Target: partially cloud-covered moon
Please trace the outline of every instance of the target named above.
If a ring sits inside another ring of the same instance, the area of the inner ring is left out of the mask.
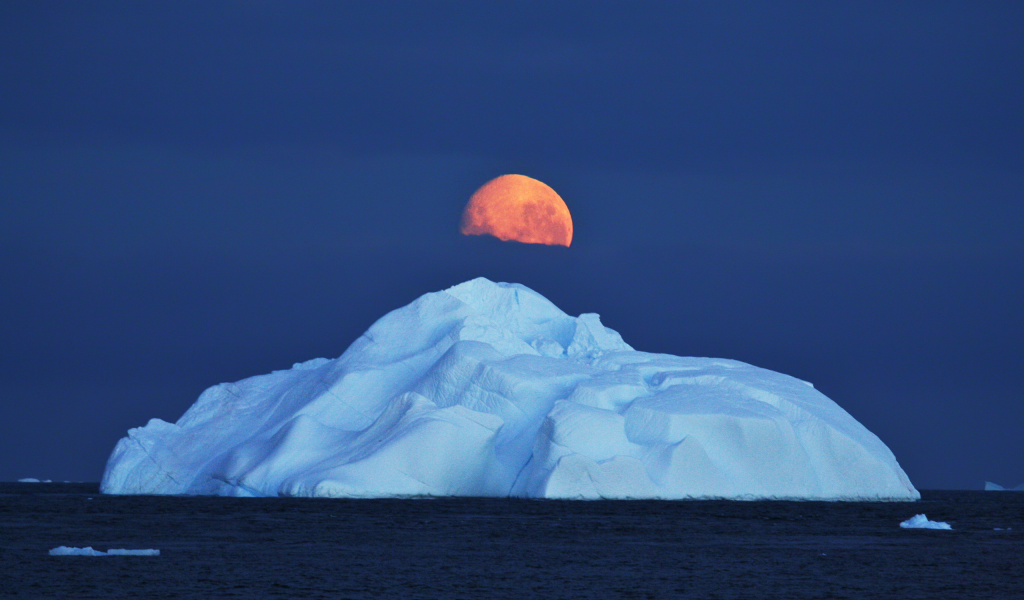
[[[491,235],[501,240],[540,244],[570,246],[573,234],[573,227],[570,213],[564,201],[552,188],[537,180],[522,175],[510,174],[501,176],[486,183],[473,194],[463,212],[460,230],[463,235]]]

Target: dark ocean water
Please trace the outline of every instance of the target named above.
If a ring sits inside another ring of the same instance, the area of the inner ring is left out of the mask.
[[[925,491],[918,503],[737,502],[723,501],[617,501],[581,502],[499,499],[346,500],[179,497],[114,497],[98,495],[96,484],[0,484],[0,597],[53,598],[877,598],[1024,598],[1024,492]],[[157,548],[160,557],[50,557],[47,550],[61,545],[99,548]],[[918,513],[952,524],[954,531],[902,530],[898,523]]]

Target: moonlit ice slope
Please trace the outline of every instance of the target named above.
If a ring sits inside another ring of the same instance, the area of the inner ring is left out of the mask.
[[[530,288],[479,278],[421,298],[382,317],[337,360],[315,359],[286,370],[208,388],[175,425],[155,418],[119,441],[108,462],[100,489],[111,494],[212,494],[242,496],[382,497],[431,495],[512,496],[559,498],[793,498],[912,500],[920,497],[886,445],[808,382],[732,360],[681,357],[635,351],[593,314],[570,317]]]

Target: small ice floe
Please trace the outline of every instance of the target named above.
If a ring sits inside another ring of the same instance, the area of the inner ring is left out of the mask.
[[[42,480],[35,478],[22,478],[17,481],[20,483],[51,483],[51,480]]]
[[[135,556],[160,556],[160,549],[109,549],[106,555]]]
[[[49,555],[54,556],[160,556],[160,550],[156,549],[110,549],[106,552],[95,550],[91,547],[80,548],[74,547],[61,546],[56,548],[49,550]]]
[[[914,528],[929,529],[952,530],[952,527],[947,523],[928,520],[925,514],[919,514],[899,524],[901,528]]]
[[[48,551],[51,556],[104,556],[107,554],[101,551],[97,551],[90,547],[81,548],[61,546]]]
[[[984,491],[1024,491],[1024,483],[1012,488],[1007,488],[1000,485],[992,482],[986,481],[984,487]]]
[[[1012,531],[1012,528],[1001,528],[998,527],[994,528],[994,531]]]

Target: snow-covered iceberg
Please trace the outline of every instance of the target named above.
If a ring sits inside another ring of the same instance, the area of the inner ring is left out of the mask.
[[[681,357],[635,351],[593,313],[571,318],[539,294],[521,285],[496,283],[480,278],[425,296],[382,317],[336,360],[313,359],[286,370],[208,388],[175,425],[155,418],[118,442],[107,464],[100,489],[109,494],[211,494],[243,496],[389,497],[397,496],[509,496],[559,498],[764,498],[913,500],[920,497],[886,445],[808,382],[732,360]]]

